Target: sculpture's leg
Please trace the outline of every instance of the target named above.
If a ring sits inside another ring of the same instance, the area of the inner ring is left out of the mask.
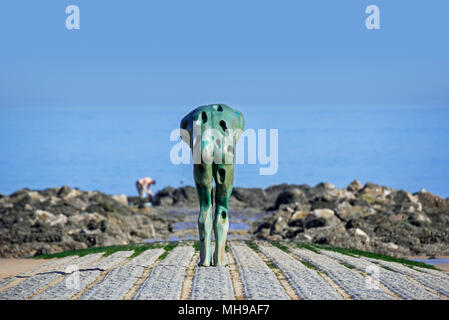
[[[212,257],[210,245],[212,228],[212,201],[211,197],[212,189],[212,164],[194,164],[194,178],[198,195],[200,206],[200,213],[198,219],[198,226],[200,241],[200,257],[199,266],[210,266]]]
[[[214,228],[215,241],[214,262],[214,266],[225,266],[225,250],[227,234],[229,226],[228,207],[228,201],[232,191],[233,186],[234,168],[234,164],[213,164],[213,171],[216,184],[215,205]]]

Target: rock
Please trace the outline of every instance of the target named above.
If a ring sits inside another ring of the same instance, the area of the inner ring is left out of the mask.
[[[191,186],[185,186],[174,190],[173,195],[174,203],[178,203],[182,202],[189,203],[197,203],[198,199],[197,192],[195,188]]]
[[[410,223],[416,226],[419,226],[428,225],[432,223],[431,219],[426,215],[423,213],[415,213],[411,215],[410,215],[409,219]]]
[[[386,197],[391,194],[391,190],[385,187],[372,183],[368,182],[369,183],[366,183],[363,189],[359,191],[359,196],[361,199],[366,201],[367,203],[371,205],[377,202],[384,202],[388,199]]]
[[[241,205],[259,208],[264,208],[272,205],[267,198],[266,193],[264,189],[256,188],[243,188],[235,187],[232,192],[230,200],[232,204],[236,199],[240,205]]]
[[[295,210],[292,208],[288,206],[285,207],[285,211],[286,211],[291,214],[294,213]]]
[[[57,195],[59,198],[67,199],[72,197],[76,197],[80,195],[81,193],[81,191],[74,189],[72,189],[68,186],[62,186],[58,192]]]
[[[354,198],[354,194],[346,190],[340,189],[335,188],[332,184],[320,183],[315,188],[307,189],[307,197],[311,205],[311,210],[318,209],[329,209],[333,210],[339,202]]]
[[[42,195],[35,191],[29,191],[27,194],[28,197],[30,198],[31,202],[41,202],[45,200],[45,196],[44,198]]]
[[[281,216],[278,216],[271,226],[270,235],[282,234],[284,231],[288,226],[287,222],[285,218]]]
[[[351,192],[356,193],[362,189],[363,189],[363,187],[361,183],[357,180],[353,180],[347,187],[346,189]]]
[[[302,204],[300,203],[307,204],[308,202],[307,198],[305,195],[303,191],[297,188],[292,188],[294,189],[287,190],[280,193],[277,198],[275,203],[274,208],[277,209],[283,204],[290,204],[297,203]]]
[[[313,215],[318,218],[322,218],[326,220],[328,220],[334,217],[335,217],[334,211],[329,209],[316,209],[312,212],[312,216]]]
[[[399,249],[399,248],[400,247],[392,242],[388,242],[390,243],[385,243],[384,245],[387,249],[395,251]]]
[[[425,208],[431,211],[435,211],[435,209],[445,210],[443,211],[447,212],[449,206],[447,202],[442,198],[424,190],[422,190],[419,192],[414,194],[418,199],[418,200],[422,205]]]
[[[291,216],[290,220],[294,220],[303,219],[307,217],[310,213],[309,211],[295,211]]]
[[[313,239],[312,236],[309,235],[305,233],[298,233],[295,238],[295,240],[307,242],[309,242]]]
[[[395,193],[393,198],[394,202],[401,203],[405,202],[412,203],[418,203],[418,197],[413,195],[408,192],[403,190],[400,190]]]
[[[41,253],[51,253],[95,246],[103,246],[142,241],[149,238],[151,233],[156,238],[168,238],[168,220],[163,216],[158,216],[155,209],[151,216],[133,210],[129,207],[100,192],[87,192],[65,186],[64,187],[32,191],[28,189],[24,189],[17,191],[10,196],[0,198],[0,257],[21,257],[30,256]]]
[[[84,211],[88,206],[88,204],[80,199],[72,196],[73,197],[66,197],[64,201],[67,204],[77,209]]]
[[[405,220],[407,216],[405,214],[399,213],[401,214],[393,214],[389,216],[389,220],[394,223],[399,222]]]
[[[276,234],[274,236],[273,234],[270,238],[270,240],[275,241],[279,241],[283,239],[284,238],[280,235]]]
[[[323,188],[327,190],[335,190],[336,188],[332,183],[326,182],[322,182],[318,183],[315,187],[316,188]]]
[[[359,184],[354,182],[351,186],[340,189],[329,183],[321,183],[315,186],[281,184],[265,188],[236,188],[230,199],[231,219],[239,215],[238,210],[253,212],[262,219],[253,222],[250,231],[256,238],[269,240],[280,239],[311,242],[401,256],[428,254],[449,255],[449,201],[424,191],[413,194],[403,190],[397,190],[369,183],[361,189]],[[42,190],[21,189],[8,196],[0,197],[0,256],[7,257],[29,256],[39,252],[53,253],[74,248],[111,245],[141,241],[150,238],[168,239],[171,226],[183,216],[164,213],[198,210],[198,202],[195,188],[188,186],[176,189],[168,187],[159,192],[150,211],[136,208],[133,196],[128,198],[127,205],[123,196],[119,199],[97,191],[89,192],[64,186]],[[384,245],[392,242],[398,249]]]
[[[310,240],[311,242],[363,250],[399,256],[437,253],[441,254],[449,252],[449,208],[448,201],[422,190],[418,193],[412,194],[404,190],[397,190],[367,182],[362,189],[360,183],[354,182],[344,189],[339,189],[329,184],[321,183],[314,187],[302,185],[298,186],[281,185],[273,190],[280,190],[278,198],[283,199],[285,195],[289,195],[288,200],[279,200],[288,204],[280,204],[275,216],[271,218],[273,223],[281,214],[284,219],[276,221],[274,225],[276,234],[284,239],[303,241]],[[301,190],[308,200],[308,207],[304,210],[304,198],[298,206],[293,202],[291,192],[294,188]],[[254,234],[262,233],[266,234],[267,227],[257,230],[253,230]],[[390,242],[395,245],[385,246]],[[294,209],[293,213],[289,213],[290,209]],[[288,223],[284,223],[285,218]]]
[[[307,216],[305,220],[305,226],[307,229],[323,227],[326,225],[326,220],[323,218],[319,218],[312,214],[311,214]]]
[[[9,203],[3,202],[5,203],[0,203],[0,207],[5,208],[13,208],[14,206],[14,204],[13,203]]]
[[[270,208],[275,209],[276,200],[282,192],[293,189],[299,189],[303,191],[311,187],[306,185],[297,186],[299,185],[287,184],[279,184],[281,185],[276,185],[270,186],[264,190],[265,196],[266,197],[265,202],[264,208]]]
[[[371,240],[370,239],[370,237],[362,230],[358,228],[355,228],[354,234],[357,236],[364,238],[367,241]]]
[[[335,209],[335,211],[339,218],[346,221],[349,220],[368,216],[372,215],[376,213],[376,211],[371,207],[356,205],[352,206],[350,203],[345,201],[346,202],[339,203]]]
[[[35,223],[36,222],[43,223],[47,222],[48,223],[56,218],[55,217],[52,213],[51,213],[47,211],[37,209],[35,213],[36,219]]]
[[[259,239],[263,239],[267,240],[270,239],[270,229],[268,228],[261,228],[256,234],[256,238]]]
[[[315,209],[314,211],[305,217],[304,224],[307,229],[316,228],[327,226],[338,222],[339,221],[335,216],[333,211],[329,209]]]
[[[196,189],[191,186],[185,186],[177,189],[170,187],[166,187],[158,192],[154,197],[152,203],[156,206],[187,205],[198,205],[198,199]]]
[[[66,224],[68,219],[67,218],[65,215],[59,214],[59,215],[50,221],[50,225],[53,226],[60,224],[58,225],[64,225]]]
[[[121,194],[119,195],[112,195],[111,198],[120,203],[127,206],[128,204],[128,199],[126,195],[125,194]]]

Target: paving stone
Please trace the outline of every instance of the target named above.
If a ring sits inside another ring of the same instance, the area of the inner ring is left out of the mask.
[[[414,269],[415,269],[422,272],[431,274],[440,278],[444,280],[442,281],[449,281],[449,273],[448,273],[444,271],[430,269],[426,268],[418,267],[414,267]]]
[[[253,249],[248,247],[245,243],[235,242],[230,245],[231,250],[239,270],[240,275],[243,287],[243,292],[246,299],[269,300],[288,300],[289,298],[285,291],[272,271]]]
[[[77,256],[69,256],[67,257],[66,257],[55,260],[50,261],[39,266],[31,270],[22,273],[16,276],[17,277],[28,277],[35,274],[40,273],[64,270],[66,265],[68,265],[80,258]]]
[[[49,261],[33,269],[12,277],[0,279],[0,299],[69,299],[82,293],[81,299],[122,299],[144,274],[146,268],[154,266],[149,275],[137,290],[134,299],[179,299],[187,270],[194,253],[194,247],[182,245],[175,247],[162,261],[155,263],[164,249],[149,249],[132,259],[128,259],[134,251],[119,251],[105,258],[102,253],[91,254],[82,257],[72,256]],[[449,297],[449,274],[441,271],[417,267],[411,268],[399,263],[363,257],[355,257],[327,250],[321,250],[321,255],[309,250],[294,248],[288,253],[264,241],[258,241],[259,251],[281,271],[292,288],[301,299],[342,299],[341,295],[317,271],[305,266],[301,261],[307,261],[324,273],[339,287],[354,299],[442,299],[441,295]],[[246,299],[290,299],[272,269],[269,268],[261,256],[241,241],[230,241],[229,245],[242,281],[243,294]],[[227,299],[234,299],[233,285],[228,267],[201,267],[195,266],[189,299]],[[383,285],[379,289],[370,279],[377,280]],[[363,276],[372,272],[372,278]],[[99,281],[100,275],[107,275]]]
[[[22,300],[31,295],[35,292],[40,288],[48,285],[52,281],[62,274],[54,272],[52,273],[44,273],[33,276],[24,280],[18,284],[0,293],[0,300]]]
[[[195,270],[192,286],[191,297],[192,300],[233,300],[234,296],[231,277],[230,275],[229,268],[225,267],[196,267]]]
[[[415,270],[410,267],[404,265],[400,263],[395,262],[391,262],[377,259],[367,258],[361,258],[361,259],[373,262],[381,265],[396,271],[402,274],[410,277],[416,281],[420,283],[426,287],[430,288],[445,296],[449,297],[449,283],[440,277],[436,276],[432,274]]]
[[[296,248],[291,251],[301,259],[305,260],[314,265],[319,269],[327,274],[331,279],[334,282],[354,299],[373,300],[389,300],[394,298],[383,291],[379,288],[373,285],[359,273],[344,266],[334,260],[329,258],[322,254],[318,254],[310,250]]]
[[[177,246],[157,265],[152,270],[148,278],[141,285],[133,299],[140,300],[174,300],[179,299],[181,292],[186,270],[194,253],[194,248],[191,246]]]
[[[102,272],[119,264],[133,254],[133,251],[119,251],[88,265],[76,272],[74,272],[65,277],[65,279],[55,285],[50,287],[32,298],[35,300],[64,300],[69,299],[76,294],[84,290],[101,275]]]
[[[325,299],[338,300],[342,299],[341,295],[321,277],[318,272],[305,266],[304,264],[285,252],[268,244],[260,242],[258,243],[260,251],[269,258],[272,263],[282,271],[289,283],[301,299],[318,299],[323,300]]]
[[[378,266],[366,260],[327,250],[321,250],[321,253],[327,256],[338,260],[366,273],[370,273],[374,271],[373,277],[383,285],[403,299],[433,300],[439,299],[439,297],[420,286],[414,283],[402,274],[390,271],[384,268]]]
[[[156,260],[164,251],[161,247],[157,249],[149,249],[145,251],[138,256],[132,259],[128,262],[117,268],[110,271],[102,281],[87,291],[81,298],[83,300],[114,300],[123,299],[124,295],[129,291],[138,279],[142,276],[144,269],[153,264]]]
[[[0,293],[0,299],[11,299],[18,300],[24,299],[33,294],[40,288],[44,287],[50,284],[52,281],[68,272],[67,268],[72,265],[80,265],[94,259],[98,258],[98,255],[90,255],[82,257],[73,256],[62,259],[59,261],[54,261],[43,268],[30,272],[23,273],[15,277],[18,278],[26,278],[14,286]],[[45,270],[45,272],[33,274],[37,270]]]
[[[15,277],[13,276],[9,276],[11,277],[8,277],[0,279],[0,290],[10,284],[13,279],[15,279]]]

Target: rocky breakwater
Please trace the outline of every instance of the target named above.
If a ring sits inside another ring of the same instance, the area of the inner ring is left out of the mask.
[[[347,188],[339,189],[329,183],[321,183],[314,187],[306,185],[283,185],[284,190],[277,194],[276,200],[272,208],[273,214],[255,222],[252,228],[252,233],[259,239],[278,240],[286,239],[297,241],[331,245],[399,256],[425,255],[434,256],[449,254],[449,199],[445,199],[423,190],[413,194],[403,190],[397,190],[367,182],[363,187],[358,181],[353,181]]]
[[[158,215],[141,212],[128,206],[126,196],[109,196],[97,191],[87,192],[64,186],[63,187],[46,189],[41,191],[25,189],[20,190],[8,196],[0,195],[0,257],[21,257],[79,249],[96,246],[119,245],[140,241],[150,238],[164,238],[169,233],[168,229],[169,221]]]

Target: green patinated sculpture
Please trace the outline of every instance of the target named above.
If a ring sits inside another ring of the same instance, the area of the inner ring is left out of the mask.
[[[183,118],[180,125],[182,138],[192,149],[194,163],[193,172],[200,205],[200,212],[198,220],[198,224],[200,243],[200,266],[210,266],[212,255],[210,246],[212,227],[213,226],[215,238],[215,250],[213,256],[213,264],[217,266],[225,265],[225,247],[229,224],[228,207],[228,201],[232,191],[234,175],[234,158],[235,146],[244,128],[244,119],[242,113],[223,104],[212,104],[198,107]],[[215,193],[215,214],[212,218],[212,182],[213,178],[216,184]]]

